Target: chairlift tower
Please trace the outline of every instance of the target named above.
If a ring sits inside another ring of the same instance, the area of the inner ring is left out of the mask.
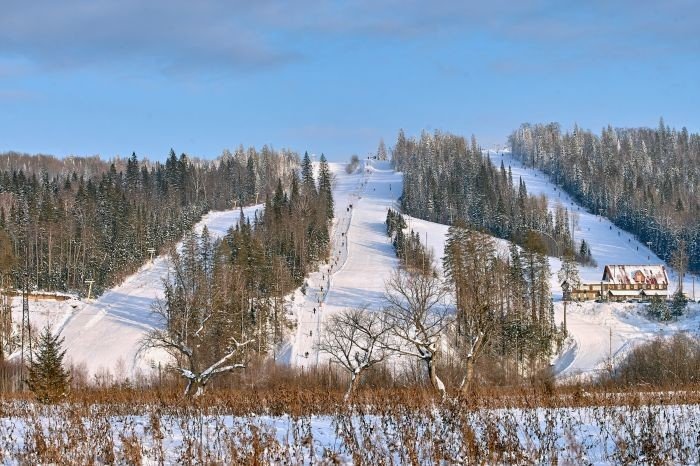
[[[29,305],[28,274],[25,270],[23,277],[22,302],[22,312],[21,337],[21,353],[20,376],[20,382],[23,391],[24,384],[23,383],[24,379],[25,359],[25,347],[28,347],[28,359],[31,365],[32,359],[32,346],[31,329],[29,317]]]
[[[92,286],[94,282],[94,279],[89,279],[84,281],[86,282],[84,283],[88,284],[89,288],[88,289],[87,301],[89,301],[91,298],[91,292]]]
[[[152,263],[154,259],[154,255],[156,250],[154,249],[156,248],[148,248],[147,251],[150,255],[150,262]]]

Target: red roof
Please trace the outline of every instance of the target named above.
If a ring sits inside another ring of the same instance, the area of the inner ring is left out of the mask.
[[[613,284],[645,284],[649,285],[653,284],[668,285],[668,277],[666,271],[665,266],[661,265],[606,265],[603,276],[603,280]]]

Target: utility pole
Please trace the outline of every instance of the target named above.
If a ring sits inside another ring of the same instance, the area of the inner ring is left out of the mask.
[[[567,311],[567,303],[566,298],[563,302],[563,309],[564,313],[563,318],[563,325],[564,335],[566,336],[568,332],[567,329],[567,319],[566,315]]]
[[[612,327],[609,327],[609,369],[612,374],[613,363],[612,356]]]

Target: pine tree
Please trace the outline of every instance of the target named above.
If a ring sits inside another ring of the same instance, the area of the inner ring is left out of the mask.
[[[563,257],[561,268],[558,273],[558,278],[560,283],[566,282],[570,290],[579,288],[581,282],[577,266],[574,255],[569,250]]]
[[[256,180],[255,165],[253,157],[249,155],[247,162],[245,184],[246,197],[248,202],[257,202],[257,191]]]
[[[59,335],[53,335],[48,324],[40,335],[37,349],[30,367],[27,384],[41,403],[53,403],[66,396],[69,389],[69,376],[63,365],[63,358],[66,351],[61,349],[65,338],[59,338]]]
[[[657,296],[651,298],[647,313],[650,317],[659,320],[664,321],[669,319],[670,315],[669,308],[666,302],[659,297]]]
[[[334,217],[334,203],[332,195],[332,183],[330,170],[324,154],[321,154],[319,170],[319,195],[321,196],[321,200],[324,205],[326,211],[326,215],[329,220]]]
[[[127,183],[130,189],[135,189],[138,182],[139,176],[139,163],[135,153],[136,152],[132,152],[132,156],[128,159],[127,164],[127,170],[126,175]]]
[[[301,167],[303,192],[304,195],[314,198],[316,194],[316,190],[312,164],[308,152],[305,152]]]

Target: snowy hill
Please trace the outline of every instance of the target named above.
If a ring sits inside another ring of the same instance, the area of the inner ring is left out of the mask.
[[[383,304],[384,280],[398,263],[385,232],[386,209],[394,206],[402,188],[402,175],[391,169],[388,163],[373,162],[356,174],[346,175],[341,164],[332,167],[338,181],[334,191],[336,197],[335,248],[330,275],[319,271],[309,276],[306,296],[299,289],[294,296],[292,312],[299,323],[291,344],[283,351],[283,360],[302,367],[312,367],[324,359],[315,350],[325,317],[346,307],[366,307],[379,310]],[[554,361],[554,371],[562,377],[595,374],[612,357],[616,362],[636,344],[659,335],[669,335],[678,331],[698,331],[700,317],[696,306],[679,322],[667,324],[649,321],[644,315],[645,305],[589,302],[567,306],[567,326],[571,338],[568,345]],[[531,194],[547,196],[550,210],[560,203],[579,215],[579,220],[574,232],[576,242],[585,239],[590,245],[597,267],[581,267],[580,274],[584,281],[599,281],[605,264],[657,264],[663,262],[629,234],[622,232],[605,219],[588,212],[555,186],[539,171],[525,168],[507,152],[491,152],[492,162],[499,166],[501,161],[511,168],[514,178],[522,177]],[[439,266],[443,255],[447,226],[407,216],[408,228],[414,230],[434,253]],[[555,275],[562,264],[558,258],[550,257],[552,274],[551,285],[556,300],[561,298],[561,288]],[[555,318],[559,325],[563,320],[563,306],[560,301],[555,303]],[[508,241],[496,239],[502,251],[507,252]],[[692,290],[692,276],[685,279],[685,290]],[[346,205],[354,204],[352,211],[346,212]],[[669,268],[671,280],[676,276]]]
[[[393,170],[388,162],[366,160],[354,174],[345,173],[345,164],[330,163],[334,179],[335,218],[333,223],[331,260],[307,277],[305,290],[298,289],[288,297],[286,305],[289,318],[297,324],[287,344],[276,349],[276,359],[297,367],[312,368],[326,360],[316,349],[326,317],[343,309],[362,306],[377,311],[383,307],[384,282],[398,264],[384,225],[388,207],[396,208],[396,199],[402,193],[403,175]],[[37,328],[49,321],[66,336],[67,357],[77,364],[84,364],[90,374],[97,374],[103,369],[131,376],[140,371],[148,371],[162,355],[138,355],[139,342],[147,331],[159,323],[153,320],[150,307],[162,294],[162,280],[169,274],[166,257],[159,257],[95,301],[88,303],[77,300],[31,303],[32,320]],[[668,324],[654,323],[643,317],[644,305],[589,302],[567,306],[567,325],[571,338],[561,355],[552,362],[555,370],[562,378],[578,374],[594,374],[606,365],[610,358],[618,360],[637,343],[661,335],[668,335],[678,331],[697,331],[700,318],[697,307],[681,320]],[[522,177],[530,193],[547,195],[550,209],[560,203],[579,215],[579,220],[574,235],[576,240],[586,239],[599,266],[581,268],[582,280],[599,281],[605,264],[634,264],[663,263],[648,248],[604,219],[585,211],[551,183],[540,171],[525,168],[507,152],[490,153],[493,164],[510,166],[514,178]],[[408,224],[433,251],[439,266],[442,259],[448,226],[408,217]],[[238,220],[239,210],[209,213],[195,228],[199,232],[206,223],[213,237],[220,237]],[[562,296],[556,276],[561,264],[558,258],[550,258],[555,302]],[[563,321],[563,304],[559,301],[554,303],[557,324]],[[13,313],[17,322],[21,317],[21,302],[15,298]],[[692,293],[692,277],[686,277],[685,289]],[[507,252],[508,241],[496,240],[502,251]],[[257,207],[245,208],[245,215],[252,216]],[[673,289],[675,275],[670,271]]]
[[[314,367],[322,358],[315,349],[325,317],[346,308],[363,307],[379,310],[383,304],[384,282],[398,263],[384,225],[388,208],[394,206],[396,198],[402,192],[402,176],[391,168],[389,162],[365,161],[354,174],[346,174],[344,164],[329,164],[336,179],[333,192],[335,201],[335,217],[333,225],[331,262],[307,278],[308,287],[305,294],[298,290],[293,294],[292,311],[298,324],[290,344],[282,350],[282,360],[299,367]]]
[[[602,303],[587,302],[578,304],[569,304],[567,310],[567,328],[571,337],[568,345],[554,361],[554,371],[561,379],[576,375],[593,376],[607,367],[611,359],[613,364],[619,362],[635,345],[662,335],[666,336],[681,331],[700,333],[700,317],[697,306],[692,306],[686,316],[673,323],[661,323],[649,320],[644,316],[646,305],[618,303]],[[507,151],[491,151],[491,161],[498,166],[503,161],[504,165],[511,168],[514,179],[522,177],[530,194],[547,196],[550,211],[559,203],[578,215],[579,221],[573,233],[576,241],[586,239],[598,267],[580,267],[580,276],[583,281],[595,282],[600,281],[605,264],[665,264],[669,273],[670,291],[675,291],[677,287],[677,276],[673,270],[633,236],[618,228],[605,218],[593,214],[574,202],[572,198],[555,186],[546,175],[538,170],[527,168]],[[550,264],[553,274],[551,283],[555,299],[561,299],[561,288],[555,276],[562,263],[556,258],[550,258]],[[564,318],[564,307],[562,302],[555,302],[555,319],[560,325]],[[693,275],[685,275],[684,290],[693,296]]]
[[[153,366],[153,362],[164,358],[163,354],[140,354],[138,350],[143,336],[155,326],[160,324],[151,312],[152,305],[163,296],[163,281],[169,274],[169,262],[167,256],[159,256],[151,263],[147,263],[118,286],[106,292],[97,299],[89,302],[74,299],[61,302],[45,301],[38,303],[30,303],[30,318],[34,328],[41,328],[46,321],[53,325],[55,333],[60,330],[65,339],[66,360],[85,367],[89,375],[98,375],[108,370],[118,377],[132,377],[139,372],[148,373]],[[198,234],[206,224],[213,239],[222,237],[230,227],[236,224],[240,217],[240,209],[212,212],[204,216],[194,228]],[[21,321],[21,297],[13,303],[13,320]],[[262,204],[243,209],[245,216],[252,217]]]

